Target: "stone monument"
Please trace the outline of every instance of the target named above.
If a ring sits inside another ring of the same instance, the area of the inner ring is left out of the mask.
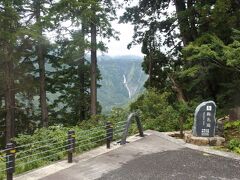
[[[193,130],[193,134],[194,136],[203,137],[213,137],[215,136],[216,122],[216,117],[215,119],[216,111],[216,106],[215,102],[211,101],[206,101],[208,102],[204,102],[199,105],[198,106],[195,111]]]
[[[204,102],[197,106],[196,110],[195,111],[193,128],[192,129],[192,133],[186,133],[184,134],[184,138],[185,142],[194,144],[199,145],[211,145],[215,146],[215,145],[219,146],[223,144],[225,142],[225,138],[216,135],[215,133],[217,128],[216,115],[216,106],[215,102],[211,101],[206,101],[208,102]]]

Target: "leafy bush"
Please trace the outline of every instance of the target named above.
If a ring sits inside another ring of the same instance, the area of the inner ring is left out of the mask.
[[[107,118],[107,122],[108,121],[114,124],[118,122],[124,121],[126,120],[128,115],[129,115],[129,111],[126,110],[122,108],[113,108],[111,112]]]
[[[145,129],[151,129],[159,131],[168,131],[179,130],[178,119],[179,116],[177,111],[168,103],[168,99],[170,95],[169,93],[165,93],[161,94],[156,91],[157,90],[151,89],[153,90],[149,90],[139,98],[136,102],[132,103],[130,107],[132,111],[137,110],[138,110]]]
[[[130,107],[131,111],[139,111],[143,125],[145,129],[151,129],[159,131],[172,131],[179,130],[181,125],[180,119],[183,119],[183,129],[191,129],[193,124],[193,118],[194,120],[193,114],[196,103],[190,101],[188,104],[176,102],[174,100],[174,95],[169,92],[160,93],[155,89],[148,89],[143,95],[139,97],[137,101],[131,104]]]
[[[16,144],[16,174],[24,172],[46,165],[55,161],[60,160],[66,157],[67,152],[66,150],[68,145],[67,138],[67,134],[68,130],[75,130],[76,138],[76,147],[75,152],[80,153],[100,145],[105,142],[106,133],[105,126],[95,121],[95,125],[93,128],[93,120],[90,120],[89,123],[84,123],[80,126],[70,127],[64,127],[60,125],[56,126],[51,126],[48,128],[44,128],[38,129],[31,135],[25,135],[21,134],[16,138],[14,140]],[[5,163],[3,160],[0,164],[0,169],[5,169]],[[3,179],[5,175],[5,172],[0,172],[0,179]],[[88,130],[86,130],[86,127],[92,127]],[[1,154],[1,156],[5,156],[5,154]]]
[[[236,121],[234,121],[226,122],[224,125],[224,131],[225,129],[224,133],[227,143],[228,141],[227,146],[227,148],[235,152],[240,154],[240,120]]]
[[[129,113],[128,111],[120,108],[114,108],[109,116],[97,115],[86,121],[83,121],[76,126],[69,127],[65,127],[62,125],[57,125],[46,128],[37,129],[33,134],[29,135],[24,134],[20,134],[13,140],[16,144],[17,148],[16,159],[16,174],[22,173],[48,164],[61,159],[65,158],[67,154],[66,150],[67,146],[67,134],[68,130],[74,130],[76,135],[76,145],[75,152],[80,153],[91,149],[105,143],[106,133],[105,126],[105,122],[109,121],[112,122],[114,129],[116,132],[114,139],[120,138],[123,130],[125,126],[124,123]],[[5,168],[5,164],[4,159],[0,159],[0,170]],[[132,126],[129,131],[129,135],[136,131],[136,126]],[[0,172],[0,179],[3,179],[5,177],[5,173]],[[6,155],[4,154],[0,154],[0,158]]]
[[[44,128],[38,129],[31,135],[25,135],[21,134],[16,138],[14,140],[16,143],[17,148],[16,159],[16,172],[17,174],[23,172],[42,166],[47,164],[53,161],[57,161],[58,160],[63,159],[66,154],[66,146],[67,144],[66,139],[66,135],[69,128],[64,127],[60,125],[58,126],[51,126],[48,128]]]
[[[229,129],[236,128],[240,128],[240,120],[236,121],[231,121],[233,122],[229,121],[231,122],[226,122],[224,125],[224,129]]]
[[[233,151],[240,154],[240,139],[235,139],[235,138],[231,140],[230,141],[228,144],[228,148]]]
[[[193,113],[191,114],[187,114],[187,116],[183,125],[183,129],[185,130],[189,130],[192,129],[193,125],[194,120],[193,122],[194,117]]]

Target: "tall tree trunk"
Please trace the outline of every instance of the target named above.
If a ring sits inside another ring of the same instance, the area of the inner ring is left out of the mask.
[[[187,3],[187,7],[189,12],[190,12],[188,16],[189,18],[190,25],[192,37],[193,41],[194,40],[198,37],[198,32],[196,26],[196,18],[195,20],[196,16],[196,14],[193,4],[194,6],[195,0],[188,0]]]
[[[187,102],[182,89],[180,85],[176,82],[174,78],[170,76],[170,79],[172,83],[172,88],[174,92],[175,90],[177,97],[177,99],[180,104],[186,104]],[[179,120],[180,130],[180,135],[183,139],[184,134],[183,133],[184,118],[184,114],[180,114]]]
[[[79,111],[80,121],[81,121],[85,119],[85,89],[84,85],[85,79],[84,69],[85,63],[85,43],[83,48],[82,46],[82,50],[80,54],[79,65],[79,75],[80,91],[80,100],[79,100],[81,104],[80,103]],[[83,22],[82,26],[81,35],[84,42],[85,39],[85,25]]]
[[[5,55],[5,65],[4,69],[5,73],[5,87],[6,85],[5,98],[6,116],[6,143],[9,143],[12,137],[13,138],[15,135],[15,100],[14,81],[14,68],[13,61],[9,52],[9,50],[6,50]]]
[[[96,37],[97,35],[96,24],[94,23],[95,21],[95,17],[94,20],[91,24],[91,115],[96,115],[97,113],[97,71],[96,73],[97,65],[97,53],[96,49],[97,43]]]
[[[151,51],[150,50],[149,59],[149,68],[148,66],[149,70],[148,68],[149,80],[149,87],[153,87],[151,86],[152,78],[152,60],[153,56]]]
[[[80,98],[79,100],[81,104],[80,105],[79,109],[80,121],[84,120],[85,118],[85,96],[84,92],[85,94],[85,89],[84,85],[85,79],[84,69],[85,63],[84,64],[85,59],[84,61],[84,55],[81,59],[80,57],[79,66],[79,77],[80,89],[79,87],[80,93]]]
[[[185,0],[174,0],[175,4],[176,10],[179,26],[180,32],[184,46],[186,45],[193,40],[191,33],[190,27],[189,24],[188,16],[182,13],[187,10],[186,9]]]
[[[186,97],[184,95],[183,91],[181,87],[175,80],[171,75],[170,77],[169,77],[172,83],[172,87],[173,91],[175,91],[177,96],[177,100],[182,103],[186,103],[187,101],[186,102]]]
[[[48,127],[48,115],[47,102],[46,97],[45,76],[45,65],[43,52],[42,45],[39,45],[38,50],[38,59],[39,67],[40,83],[40,99],[41,115],[42,119],[43,127]]]
[[[38,36],[37,55],[39,67],[39,73],[40,79],[39,77],[40,83],[40,100],[41,114],[43,127],[48,127],[48,110],[47,105],[46,90],[45,71],[45,64],[44,51],[42,41],[42,29],[40,13],[41,11],[41,3],[39,0],[36,4],[36,12],[35,17],[36,15],[36,21],[38,25],[39,29]]]

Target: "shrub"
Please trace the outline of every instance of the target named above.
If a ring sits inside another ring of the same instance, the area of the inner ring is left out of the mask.
[[[44,128],[38,129],[31,135],[27,135],[21,134],[16,138],[14,140],[16,144],[16,174],[24,172],[46,165],[55,161],[63,159],[67,154],[66,150],[67,146],[67,134],[68,130],[75,130],[76,136],[76,152],[79,153],[85,151],[102,144],[106,135],[105,127],[101,124],[95,121],[95,126],[93,126],[93,120],[90,121],[80,125],[82,126],[68,127],[64,127],[61,125],[55,126],[51,126],[48,128]],[[3,160],[0,164],[0,169],[5,169],[5,163]],[[4,179],[5,173],[0,173],[0,179]],[[86,127],[91,127],[91,129],[86,130]],[[0,155],[5,157],[5,154]]]
[[[228,122],[226,122],[224,126],[224,130],[225,129],[228,130],[226,129],[239,128],[240,130],[240,120],[236,121]]]
[[[159,94],[156,90],[152,89],[153,90],[149,90],[144,94],[135,102],[130,105],[130,110],[134,111],[138,110],[145,129],[151,129],[161,131],[171,131],[179,129],[178,120],[178,112],[168,103],[168,99],[170,95],[169,93],[165,93]]]
[[[233,151],[240,154],[240,139],[239,139],[233,138],[235,139],[231,139],[228,144],[228,148]]]

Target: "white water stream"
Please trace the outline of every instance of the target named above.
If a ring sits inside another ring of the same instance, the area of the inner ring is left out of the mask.
[[[128,92],[129,99],[131,99],[131,95],[132,97],[131,92],[128,86],[125,74],[123,74],[123,82]]]

